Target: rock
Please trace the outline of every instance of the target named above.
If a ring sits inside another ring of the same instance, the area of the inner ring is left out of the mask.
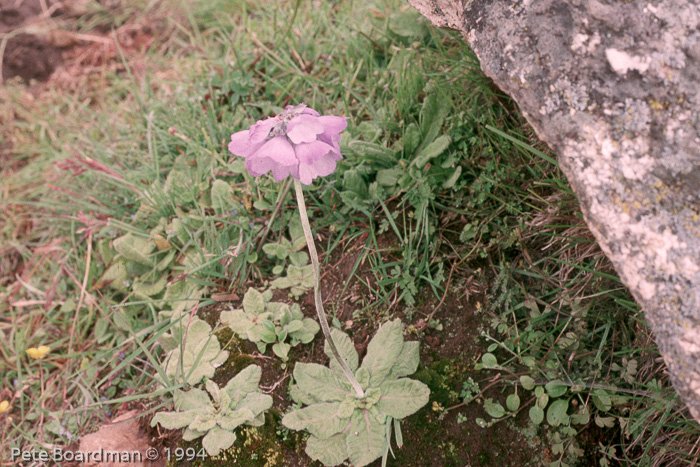
[[[412,5],[437,26],[460,30],[481,61],[482,69],[501,89],[512,96],[540,138],[559,154],[559,163],[577,195],[588,226],[643,310],[670,372],[672,382],[694,418],[700,422],[700,111],[700,3],[696,0],[659,0],[647,2],[614,2],[598,0],[525,0],[518,2],[486,0],[408,0]]]

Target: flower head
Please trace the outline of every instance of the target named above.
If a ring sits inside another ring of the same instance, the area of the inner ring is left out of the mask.
[[[37,348],[32,348],[26,349],[26,353],[33,359],[38,360],[43,359],[52,349],[48,346],[43,345]]]
[[[7,412],[12,409],[12,408],[9,402],[5,400],[4,400],[0,402],[0,414]]]
[[[250,174],[257,177],[271,171],[275,180],[280,181],[290,175],[308,186],[318,176],[327,176],[335,171],[337,161],[342,159],[339,146],[340,134],[347,126],[346,118],[335,116],[320,116],[319,113],[303,104],[295,106],[288,106],[280,115],[259,121],[247,130],[240,131],[232,135],[228,148],[232,154],[246,158],[246,168]]]

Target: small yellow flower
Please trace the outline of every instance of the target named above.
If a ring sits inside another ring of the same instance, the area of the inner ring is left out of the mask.
[[[0,402],[0,414],[7,412],[12,409],[9,402],[5,400],[4,400]]]
[[[45,357],[51,350],[52,349],[48,346],[43,345],[38,348],[30,348],[26,350],[26,352],[32,359],[39,360]]]

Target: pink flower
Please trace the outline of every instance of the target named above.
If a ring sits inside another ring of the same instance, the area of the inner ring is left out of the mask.
[[[335,116],[320,116],[318,112],[302,104],[295,106],[288,106],[280,115],[259,121],[248,129],[232,134],[228,149],[232,154],[246,158],[246,168],[250,174],[256,177],[271,171],[275,180],[279,182],[289,175],[300,180],[302,184],[309,185],[313,179],[333,173],[336,168],[336,162],[342,158],[339,146],[340,134],[347,126],[346,118]]]

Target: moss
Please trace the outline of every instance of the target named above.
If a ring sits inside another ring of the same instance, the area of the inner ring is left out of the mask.
[[[458,398],[460,385],[466,376],[461,367],[463,362],[450,359],[443,359],[433,362],[429,366],[419,369],[412,377],[428,385],[431,391],[431,400],[435,401],[444,406],[451,406]]]

